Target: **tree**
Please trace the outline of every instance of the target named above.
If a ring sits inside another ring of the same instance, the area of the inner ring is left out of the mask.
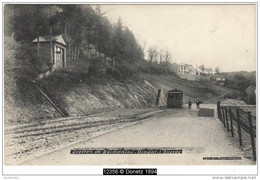
[[[166,52],[164,54],[164,58],[166,62],[170,62],[171,60],[171,55],[169,51],[167,49]]]
[[[204,65],[200,65],[199,68],[200,68],[203,73],[205,69]]]
[[[67,44],[67,57],[68,65],[79,60],[84,60],[86,64],[90,64],[91,60],[90,55],[90,48],[93,44],[96,51],[96,58],[102,60],[97,62],[103,63],[103,60],[100,55],[103,54],[105,58],[108,57],[113,60],[114,67],[119,71],[127,71],[132,74],[145,63],[143,63],[145,48],[145,41],[142,47],[137,42],[133,33],[128,28],[123,26],[120,18],[116,24],[111,24],[99,7],[94,9],[89,5],[68,4],[64,5],[52,4],[54,5],[15,5],[8,7],[11,13],[9,13],[10,17],[5,20],[12,19],[12,21],[5,30],[5,33],[11,29],[13,30],[16,40],[30,42],[38,36],[62,34]],[[151,53],[151,61],[157,60],[158,53],[155,47]],[[8,35],[13,34],[9,32]],[[40,30],[39,27],[43,27]]]
[[[220,68],[218,67],[215,68],[215,73],[218,74],[220,73]]]
[[[119,18],[117,23],[114,27],[112,41],[111,46],[112,44],[111,51],[111,56],[113,60],[113,64],[117,64],[121,59],[122,61],[121,57],[123,54],[123,49],[122,49],[124,44],[123,33],[123,29],[121,21],[121,19]]]
[[[151,62],[157,61],[158,56],[159,54],[156,47],[150,47],[148,50],[148,58],[150,61]]]
[[[145,53],[146,45],[146,41],[143,41],[142,47],[142,51],[145,57],[145,55],[146,51]]]
[[[21,4],[17,4],[13,6],[12,21],[13,28],[12,31],[13,31],[15,40],[20,41],[31,42],[35,37],[36,39],[38,30],[40,35],[46,35],[45,32],[49,32],[49,15],[48,6],[40,5]],[[43,27],[40,30],[39,27]]]
[[[159,63],[161,64],[164,60],[164,53],[162,49],[160,49],[159,53],[158,51],[159,55]]]

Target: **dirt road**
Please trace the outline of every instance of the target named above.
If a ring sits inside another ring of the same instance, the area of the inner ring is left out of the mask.
[[[244,158],[243,154],[236,142],[231,137],[230,133],[227,133],[219,120],[215,117],[197,117],[198,109],[192,109],[190,110],[186,107],[182,109],[169,109],[158,115],[142,121],[134,125],[117,130],[94,138],[56,151],[42,156],[36,159],[24,162],[23,164],[30,165],[217,165],[221,164],[230,165],[249,165],[254,163],[251,160]],[[118,148],[116,147],[133,148],[157,148],[164,147],[183,150],[183,154],[134,154],[130,155],[122,154],[94,154],[70,154],[70,150],[76,148]],[[203,160],[203,157],[241,157],[241,160]],[[206,104],[201,107],[211,108],[215,108],[215,105]]]

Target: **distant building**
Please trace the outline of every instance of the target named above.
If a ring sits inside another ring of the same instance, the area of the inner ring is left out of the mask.
[[[186,64],[180,63],[182,64],[177,64],[178,69],[178,73],[179,77],[181,74],[185,74],[186,72],[186,67],[187,69]]]
[[[212,69],[210,68],[204,68],[203,71],[200,67],[198,70],[196,69],[191,65],[182,63],[178,64],[177,63],[173,63],[172,65],[172,69],[180,78],[185,79],[192,81],[210,81],[210,79],[209,75],[212,75]]]
[[[192,65],[190,65],[182,63],[181,64],[173,63],[172,68],[173,70],[180,78],[189,80],[194,81],[196,80],[196,69],[194,69]]]
[[[193,75],[196,75],[197,73],[196,69],[192,67],[194,66],[190,65],[187,65],[186,68],[186,73]]]
[[[188,65],[183,63],[179,64],[174,63],[173,66],[175,66],[174,70],[176,71],[178,72],[176,72],[178,76],[185,74],[189,74],[196,75],[196,71],[193,67],[192,65]]]
[[[210,68],[202,68],[204,69],[200,68],[198,70],[198,74],[201,74],[202,73],[206,75],[212,75],[213,74],[213,70]]]
[[[212,75],[213,71],[211,68],[205,68],[204,71],[204,73],[208,75]]]
[[[65,68],[66,66],[66,47],[67,45],[62,36],[63,35],[58,35],[56,36],[52,36],[50,39],[50,36],[39,36],[40,54],[40,59],[47,65],[54,67],[54,69],[58,69]],[[32,41],[37,47],[38,42],[38,38],[37,38]],[[52,48],[51,46],[52,43]],[[51,43],[50,41],[51,39]]]
[[[219,82],[225,82],[226,79],[225,79],[224,75],[214,75],[214,79]]]

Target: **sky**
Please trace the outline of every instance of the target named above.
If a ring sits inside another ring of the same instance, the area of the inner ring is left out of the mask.
[[[255,5],[170,5],[149,5],[101,5],[101,9],[112,23],[116,23],[120,17],[123,25],[128,27],[134,34],[140,45],[146,44],[146,50],[150,47],[156,47],[163,50],[168,50],[172,56],[172,62],[191,64],[196,68],[203,64],[207,68],[212,68],[219,67],[221,72],[242,71],[256,71],[256,9]]]

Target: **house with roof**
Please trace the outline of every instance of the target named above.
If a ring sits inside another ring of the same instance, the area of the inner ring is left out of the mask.
[[[204,68],[200,67],[199,67],[197,71],[198,71],[198,74],[211,75],[212,75],[213,71],[211,68],[206,68],[202,67]]]
[[[189,80],[194,81],[196,80],[196,74],[197,72],[195,68],[194,69],[192,65],[182,63],[178,64],[177,63],[173,63],[171,69],[172,67],[172,69],[180,78]]]
[[[194,66],[191,65],[186,65],[186,73],[193,75],[196,75],[197,73],[196,69],[192,67]]]
[[[184,74],[187,74],[196,75],[196,71],[193,67],[192,65],[184,64],[185,63],[181,63],[179,64],[175,63],[172,65],[176,67],[174,69],[178,76],[180,76]]]
[[[224,75],[214,75],[214,79],[219,82],[225,82],[225,80],[226,80]]]
[[[204,73],[208,75],[212,75],[213,71],[211,68],[204,68]]]
[[[45,62],[43,63],[55,69],[61,69],[66,67],[66,49],[67,45],[62,35],[58,35],[56,36],[40,36],[32,41],[37,47],[38,45],[39,53],[40,58],[39,56],[40,61]]]
[[[187,65],[182,63],[180,64],[176,64],[177,68],[177,73],[180,77],[181,74],[185,74],[187,69],[186,69],[187,67],[185,66]]]

